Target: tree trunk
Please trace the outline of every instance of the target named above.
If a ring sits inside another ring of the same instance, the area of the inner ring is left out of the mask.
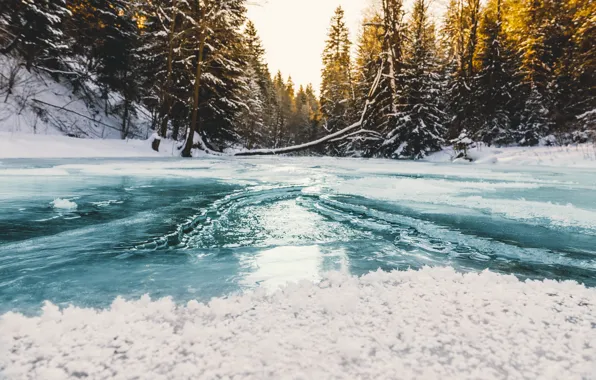
[[[191,151],[193,146],[194,134],[195,132],[199,133],[200,132],[197,127],[199,99],[203,60],[204,51],[206,40],[205,26],[202,26],[200,30],[198,56],[194,87],[193,106],[192,118],[190,128],[188,132],[186,144],[182,152],[182,157],[191,157]],[[203,6],[202,11],[202,21],[205,22],[205,9]]]
[[[127,98],[124,101],[124,110],[122,126],[121,133],[121,137],[124,141],[128,135],[128,120],[129,114],[130,102]]]
[[[171,102],[169,90],[171,78],[173,70],[173,49],[176,15],[176,0],[174,0],[172,5],[174,10],[170,27],[168,53],[166,80],[162,88],[162,98],[159,117],[160,121],[160,126],[159,135],[165,139],[167,136],[167,129],[170,113]]]

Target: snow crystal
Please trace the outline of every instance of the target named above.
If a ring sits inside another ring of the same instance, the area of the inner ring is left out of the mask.
[[[64,378],[163,379],[214,378],[259,379],[268,378],[401,379],[520,379],[587,379],[596,374],[596,289],[588,289],[574,282],[536,281],[521,282],[515,278],[487,272],[460,274],[449,268],[426,268],[419,271],[371,273],[360,278],[334,273],[316,284],[307,280],[270,293],[263,289],[237,296],[214,299],[206,305],[193,301],[179,307],[169,298],[153,301],[146,296],[136,301],[115,300],[108,310],[99,310],[71,307],[61,310],[50,302],[44,305],[41,316],[29,317],[9,312],[0,318],[0,372],[9,379]]]
[[[64,199],[59,198],[54,200],[51,204],[55,209],[70,210],[76,210],[78,206],[75,202],[65,199]]]

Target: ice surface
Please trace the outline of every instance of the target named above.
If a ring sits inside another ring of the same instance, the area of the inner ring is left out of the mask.
[[[169,299],[151,301],[147,296],[135,301],[115,300],[109,310],[99,310],[70,307],[63,310],[49,303],[45,305],[41,316],[30,318],[9,312],[0,318],[0,369],[6,377],[13,379],[111,378],[116,379],[150,378],[157,379],[221,378],[248,379],[283,378],[390,379],[503,379],[507,378],[558,379],[589,379],[596,373],[596,291],[571,282],[520,282],[516,278],[487,272],[461,275],[449,268],[437,269],[426,268],[417,272],[375,272],[359,278],[333,273],[319,282],[303,281],[272,293],[263,289],[239,296],[214,299],[206,305],[193,301],[179,307]]]
[[[58,198],[54,200],[51,204],[54,208],[54,209],[63,210],[76,210],[78,207],[77,203],[71,200]]]

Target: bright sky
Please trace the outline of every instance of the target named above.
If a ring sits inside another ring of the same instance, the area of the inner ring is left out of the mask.
[[[267,53],[266,60],[273,75],[280,69],[286,79],[290,74],[296,86],[312,83],[318,92],[320,86],[321,58],[327,36],[327,30],[330,24],[330,20],[337,6],[341,5],[345,12],[346,22],[350,31],[352,44],[356,44],[363,11],[367,8],[372,0],[249,0],[248,16],[255,24]],[[444,0],[434,0],[440,3]]]

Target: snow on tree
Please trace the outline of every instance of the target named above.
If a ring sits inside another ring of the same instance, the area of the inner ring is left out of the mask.
[[[526,101],[520,117],[520,124],[514,134],[517,143],[521,145],[528,146],[537,145],[543,137],[547,137],[549,123],[548,110],[545,105],[543,98],[537,86],[533,85],[530,91],[530,94]]]
[[[184,32],[185,39],[182,48],[187,70],[193,74],[192,85],[191,118],[182,155],[188,158],[195,143],[195,133],[200,135],[203,143],[220,150],[230,142],[237,141],[240,137],[235,129],[235,116],[244,105],[241,98],[243,71],[246,67],[246,58],[242,54],[243,37],[241,28],[244,24],[246,11],[243,0],[199,0],[191,3],[185,15],[190,25]]]
[[[41,69],[62,69],[60,61],[68,51],[63,31],[63,23],[70,15],[70,11],[66,8],[66,0],[3,0],[0,6],[0,34],[4,36],[4,43],[0,45],[0,53],[6,54],[16,49],[24,59],[26,68],[30,71],[34,67]]]
[[[396,158],[422,158],[432,152],[440,150],[444,134],[444,112],[441,108],[440,98],[441,92],[441,79],[438,74],[438,65],[435,38],[434,24],[430,20],[428,9],[428,0],[416,0],[407,33],[408,39],[404,50],[405,56],[402,74],[402,95],[396,119],[396,127],[387,135],[387,139],[383,144],[384,148],[388,146],[398,147],[389,155]]]
[[[479,115],[477,129],[474,134],[476,139],[490,145],[504,145],[512,142],[512,105],[517,81],[514,54],[503,30],[502,7],[503,0],[491,0],[485,9],[481,30],[482,37],[477,58],[479,68],[474,83],[476,111]]]

